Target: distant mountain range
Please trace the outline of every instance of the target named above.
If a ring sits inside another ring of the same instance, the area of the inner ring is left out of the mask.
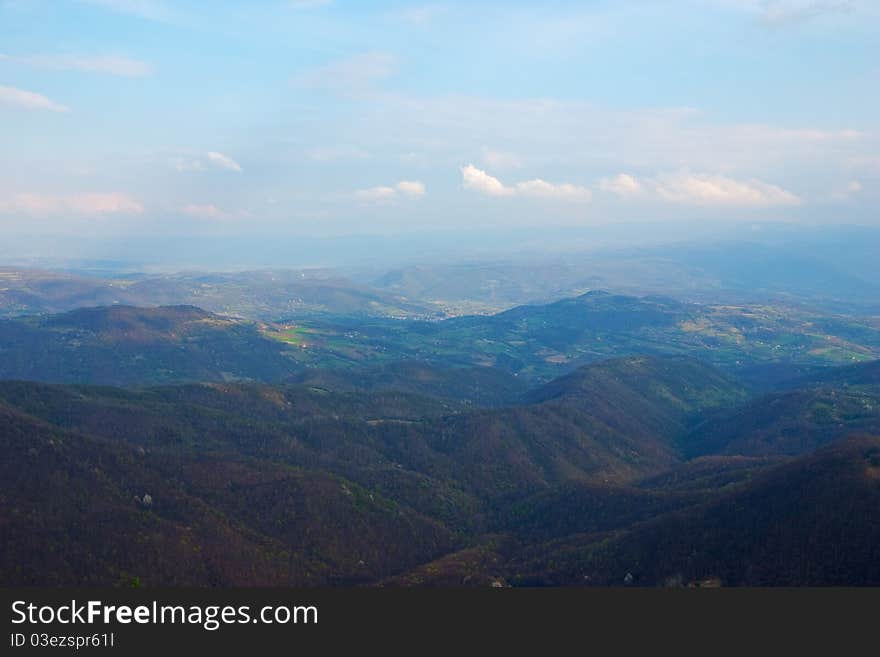
[[[58,313],[90,306],[124,305],[150,307],[169,305],[193,305],[218,313],[259,320],[327,313],[335,314],[420,317],[438,315],[437,310],[428,304],[412,302],[384,291],[357,284],[336,273],[324,270],[272,270],[228,273],[120,274],[109,276],[90,276],[69,272],[0,267],[0,318],[32,314]]]
[[[721,367],[755,387],[777,387],[820,371],[820,367],[876,359],[880,354],[880,327],[875,319],[819,314],[784,306],[709,306],[656,297],[631,297],[596,291],[544,305],[520,306],[492,316],[465,316],[436,321],[343,315],[314,316],[294,322],[258,322],[218,315],[190,306],[139,308],[119,305],[0,320],[0,378],[38,380],[47,382],[128,385],[205,381],[311,382],[339,389],[400,389],[491,404],[509,400],[522,386],[551,379],[590,362],[635,354],[693,356]]]
[[[536,255],[523,254],[502,259],[412,265],[393,268],[370,281],[374,287],[412,299],[427,299],[476,303],[502,308],[529,303],[544,303],[595,289],[605,289],[616,293],[642,296],[658,294],[701,303],[751,304],[776,302],[799,303],[826,310],[876,312],[880,309],[880,272],[875,255],[880,249],[880,230],[838,228],[816,232],[765,228],[760,232],[716,242],[687,241],[634,248],[607,248],[578,252]]]
[[[569,250],[464,258],[437,257],[418,263],[352,268],[281,268],[245,271],[138,272],[136,265],[115,264],[96,267],[73,263],[66,270],[0,266],[0,317],[62,312],[86,306],[127,305],[137,306],[194,305],[216,313],[263,321],[275,321],[327,314],[381,317],[435,318],[472,314],[489,314],[527,304],[545,304],[599,289],[630,296],[662,295],[679,301],[718,305],[758,305],[779,304],[826,312],[875,315],[880,311],[880,271],[875,254],[880,250],[880,231],[850,227],[808,231],[765,226],[760,231],[738,232],[722,242],[684,241],[655,246]]]

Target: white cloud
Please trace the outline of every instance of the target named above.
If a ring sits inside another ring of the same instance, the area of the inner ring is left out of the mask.
[[[127,77],[144,77],[152,74],[153,70],[149,64],[141,61],[119,56],[103,56],[41,55],[20,57],[0,53],[0,60],[13,62],[41,68],[57,70],[68,70],[92,73],[99,73]]]
[[[464,188],[479,192],[486,195],[498,197],[511,196],[515,194],[515,190],[506,186],[498,179],[477,168],[473,164],[469,164],[461,169]]]
[[[372,52],[359,54],[348,58],[332,62],[316,68],[296,78],[293,82],[299,86],[327,91],[348,96],[358,96],[370,91],[376,83],[391,76],[395,67],[395,60],[393,56],[386,53]]]
[[[541,179],[535,179],[527,181],[516,183],[515,190],[517,194],[524,196],[570,200],[580,200],[585,201],[590,200],[592,196],[592,192],[587,188],[567,183],[558,184],[550,183]]]
[[[793,193],[778,186],[753,179],[739,180],[720,175],[681,172],[672,174],[662,174],[654,178],[638,179],[627,174],[620,174],[616,177],[600,181],[600,188],[625,198],[631,198],[638,196],[671,203],[702,206],[729,206],[752,207],[791,206],[802,204],[802,200]]]
[[[94,192],[59,196],[28,193],[19,193],[7,198],[0,198],[0,211],[7,213],[19,213],[34,216],[47,216],[70,215],[81,216],[123,214],[142,214],[144,209],[141,203],[128,195],[120,192],[99,193]]]
[[[241,166],[229,156],[219,152],[208,152],[206,156],[210,163],[220,168],[237,172],[242,172]]]
[[[796,195],[777,186],[756,180],[741,181],[718,175],[696,174],[675,174],[659,177],[654,186],[660,198],[668,202],[712,206],[784,206],[799,205],[802,201]]]
[[[401,195],[412,198],[421,198],[426,192],[426,186],[421,181],[408,181],[404,180],[399,182],[392,186],[378,186],[357,191],[354,195],[360,200],[376,202],[377,201],[389,201],[394,199]]]
[[[425,185],[419,181],[401,181],[397,183],[396,188],[400,193],[413,197],[420,197],[424,195],[426,190]]]
[[[41,94],[12,87],[0,85],[0,104],[4,104],[11,105],[28,109],[39,109],[57,112],[68,112],[69,108],[55,102]]]
[[[614,177],[610,178],[603,178],[600,182],[600,189],[617,195],[624,198],[628,198],[636,196],[643,192],[642,184],[635,178],[627,174],[621,173]]]
[[[592,197],[591,191],[587,188],[567,183],[559,184],[552,183],[539,179],[534,179],[517,183],[513,186],[507,186],[498,179],[470,164],[461,168],[464,188],[472,190],[493,197],[510,197],[515,196],[587,201]]]
[[[378,186],[367,189],[359,190],[356,193],[356,197],[362,200],[369,201],[381,201],[390,200],[396,196],[396,191],[393,187],[383,186]]]
[[[625,199],[639,199],[700,206],[744,206],[759,207],[800,205],[802,201],[798,196],[780,187],[754,179],[738,180],[726,176],[684,172],[671,174],[667,173],[651,178],[640,178],[624,173],[600,180],[599,189]]]

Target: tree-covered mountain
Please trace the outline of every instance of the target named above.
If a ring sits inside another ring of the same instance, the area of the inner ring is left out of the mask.
[[[855,386],[880,386],[880,360],[873,360],[840,367],[830,367],[819,369],[788,381],[786,387],[801,387],[825,385],[850,387]]]
[[[552,543],[526,548],[506,565],[520,583],[660,586],[701,585],[793,586],[806,585],[880,585],[880,437],[854,437],[761,473],[751,480],[701,504],[665,514],[617,533],[573,535]]]
[[[770,394],[751,400],[742,406],[722,412],[707,419],[682,438],[681,447],[688,456],[707,454],[731,454],[757,456],[796,455],[810,452],[851,433],[862,432],[880,434],[880,386],[862,387],[837,388],[825,387],[809,388]]]
[[[281,380],[289,376],[297,365],[287,356],[284,346],[263,336],[255,324],[216,315],[191,306],[140,308],[124,306],[79,309],[58,315],[36,316],[14,320],[0,320],[0,378],[33,380],[66,383],[94,383],[112,385],[142,385],[166,382],[234,380],[238,379]]]
[[[453,534],[436,522],[344,479],[319,471],[306,471],[226,452],[213,454],[148,448],[127,441],[68,432],[4,405],[0,407],[0,435],[4,457],[0,461],[3,538],[0,550],[0,582],[10,585],[310,585],[371,580],[450,549],[455,543]]]
[[[446,367],[418,361],[404,361],[353,370],[334,370],[318,368],[307,368],[293,374],[291,380],[306,385],[336,391],[398,391],[462,401],[478,406],[500,406],[517,401],[528,389],[528,382],[502,369],[482,366],[464,367]]]
[[[129,389],[16,381],[0,382],[3,490],[0,511],[4,534],[0,573],[4,584],[295,585],[348,584],[420,585],[665,584],[717,579],[724,584],[779,583],[852,583],[871,576],[870,524],[877,439],[843,442],[845,431],[834,434],[835,445],[804,457],[740,455],[734,447],[763,440],[746,422],[739,422],[744,441],[722,444],[696,459],[682,445],[726,413],[741,413],[748,393],[725,373],[691,358],[641,356],[594,363],[529,391],[514,403],[482,409],[460,400],[361,387],[344,391],[304,384],[206,383]],[[794,562],[771,578],[756,564],[777,559],[804,540]],[[853,523],[834,519],[837,495]],[[770,404],[766,413],[781,412],[775,423],[784,425],[787,407]]]

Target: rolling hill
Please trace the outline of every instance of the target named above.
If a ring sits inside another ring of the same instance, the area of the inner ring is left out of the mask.
[[[880,437],[855,437],[764,472],[747,483],[704,504],[666,514],[615,534],[574,536],[549,544],[527,548],[508,565],[509,571],[520,573],[520,582],[551,584],[670,586],[692,585],[765,586],[878,585],[880,576]]]
[[[880,356],[880,328],[874,319],[823,314],[790,305],[719,306],[685,303],[662,297],[632,297],[595,291],[543,305],[519,306],[495,315],[461,316],[433,322],[343,318],[305,319],[275,333],[276,337],[300,345],[302,362],[316,368],[351,369],[402,360],[415,360],[448,367],[492,366],[531,381],[547,381],[586,363],[634,354],[691,356],[735,372],[751,373],[757,367],[782,366],[786,372],[775,376],[783,379],[810,368],[872,360]],[[758,383],[766,374],[752,376]]]
[[[391,574],[408,560],[412,565],[452,548],[454,536],[440,524],[346,480],[319,471],[305,471],[225,453],[204,454],[148,448],[121,441],[66,431],[0,404],[0,441],[4,455],[0,463],[3,539],[0,549],[0,580],[5,585],[203,585],[221,586],[350,584]]]
[[[97,308],[83,308],[58,315],[36,316],[14,320],[0,320],[0,378],[60,382],[117,385],[144,385],[175,381],[276,380],[288,378],[297,365],[286,353],[285,345],[265,338],[254,324],[216,315],[192,306],[145,308],[110,306]]]
[[[852,433],[863,432],[880,433],[880,387],[858,387],[835,388],[821,387],[774,393],[756,398],[737,408],[727,410],[709,418],[682,437],[681,446],[686,456],[690,457],[708,454],[731,454],[752,456],[797,455],[808,453]]]

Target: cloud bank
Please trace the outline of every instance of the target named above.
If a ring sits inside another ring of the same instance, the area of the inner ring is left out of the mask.
[[[355,195],[358,199],[366,201],[386,201],[394,199],[400,196],[412,198],[420,198],[426,193],[426,187],[422,182],[402,180],[397,183],[393,186],[378,186],[357,191]]]
[[[693,173],[662,174],[654,178],[639,178],[623,173],[614,177],[601,180],[599,186],[602,190],[626,199],[640,198],[682,204],[712,207],[725,206],[755,207],[794,206],[802,204],[802,200],[796,195],[778,186],[753,179],[747,180],[738,180],[720,175]]]
[[[525,197],[542,198],[575,201],[589,201],[593,194],[588,188],[568,183],[556,184],[538,178],[516,183],[512,186],[507,186],[497,178],[478,168],[471,163],[461,168],[463,188],[493,197]]]

